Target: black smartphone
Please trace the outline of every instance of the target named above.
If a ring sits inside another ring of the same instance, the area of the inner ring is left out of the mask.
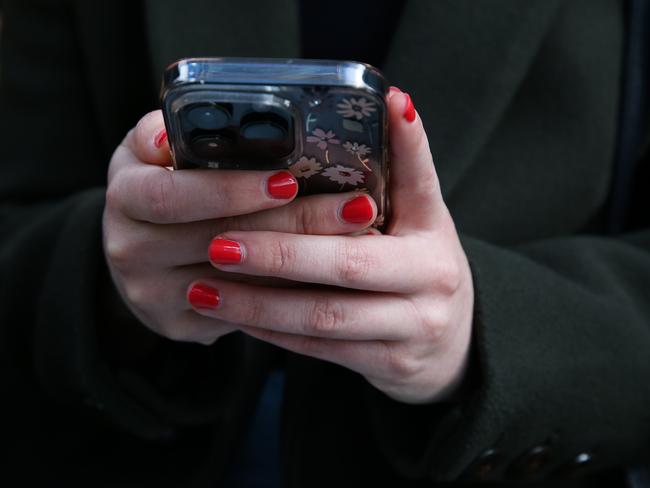
[[[289,169],[299,181],[299,195],[355,191],[370,193],[378,205],[378,216],[374,226],[381,228],[385,222],[388,205],[386,194],[389,174],[386,97],[388,86],[384,76],[375,68],[366,64],[349,61],[243,58],[187,58],[174,63],[165,70],[161,95],[164,118],[175,169],[201,168],[266,170]]]

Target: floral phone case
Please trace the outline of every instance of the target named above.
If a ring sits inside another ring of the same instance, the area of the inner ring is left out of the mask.
[[[381,228],[384,224],[388,207],[386,191],[388,179],[387,116],[385,99],[387,84],[379,71],[368,65],[356,62],[286,59],[192,58],[176,62],[167,69],[164,76],[162,95],[163,111],[175,168],[262,169],[289,169],[299,181],[299,195],[355,191],[369,193],[377,203],[379,214],[373,226]]]

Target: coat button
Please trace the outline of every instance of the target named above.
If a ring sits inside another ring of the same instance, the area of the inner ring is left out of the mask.
[[[494,474],[502,458],[501,450],[492,448],[485,451],[474,461],[469,469],[468,469],[466,478],[474,480],[487,480]]]
[[[540,445],[534,447],[525,453],[512,463],[508,471],[508,477],[519,479],[531,478],[535,477],[547,464],[550,458],[550,448],[546,445]]]
[[[553,474],[555,478],[562,479],[579,477],[589,467],[593,464],[593,454],[586,452],[582,452],[577,455],[568,463],[561,467]]]

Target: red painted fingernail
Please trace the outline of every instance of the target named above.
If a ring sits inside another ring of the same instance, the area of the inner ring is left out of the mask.
[[[364,196],[359,196],[345,203],[341,210],[341,218],[349,223],[364,223],[369,221],[373,215],[373,208],[368,198]]]
[[[298,185],[297,181],[293,175],[286,171],[273,174],[268,180],[267,185],[268,192],[274,199],[288,199],[294,197],[298,190]]]
[[[405,96],[406,96],[407,102],[403,115],[405,119],[409,122],[413,122],[414,121],[416,117],[416,113],[414,105],[411,98],[409,94],[406,93]]]
[[[167,133],[165,129],[162,129],[156,136],[154,139],[154,144],[156,148],[159,148],[166,142],[167,138]]]
[[[194,284],[188,292],[188,299],[192,306],[196,308],[213,309],[219,305],[220,299],[218,291],[214,288],[203,284]]]
[[[242,253],[240,245],[235,241],[219,238],[214,238],[209,247],[209,257],[212,262],[218,264],[236,264],[241,262],[242,258]]]

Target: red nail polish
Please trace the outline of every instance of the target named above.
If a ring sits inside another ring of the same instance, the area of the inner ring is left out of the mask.
[[[167,140],[167,133],[165,129],[163,129],[158,133],[154,139],[154,144],[156,148],[160,148]]]
[[[291,173],[284,171],[273,175],[268,179],[267,186],[268,192],[274,199],[288,199],[293,197],[298,191],[298,183]]]
[[[236,264],[241,262],[242,258],[242,253],[240,245],[235,241],[218,238],[214,238],[209,247],[209,257],[212,262],[218,264]]]
[[[349,223],[364,223],[369,221],[373,215],[373,208],[368,198],[364,196],[359,196],[345,203],[341,210],[341,218]]]
[[[409,122],[413,122],[414,121],[416,117],[416,113],[414,105],[411,98],[409,94],[406,93],[405,96],[406,96],[407,102],[403,115],[405,119]]]
[[[200,283],[192,286],[188,293],[188,299],[191,305],[196,308],[213,309],[219,306],[220,298],[217,290],[209,286]]]

